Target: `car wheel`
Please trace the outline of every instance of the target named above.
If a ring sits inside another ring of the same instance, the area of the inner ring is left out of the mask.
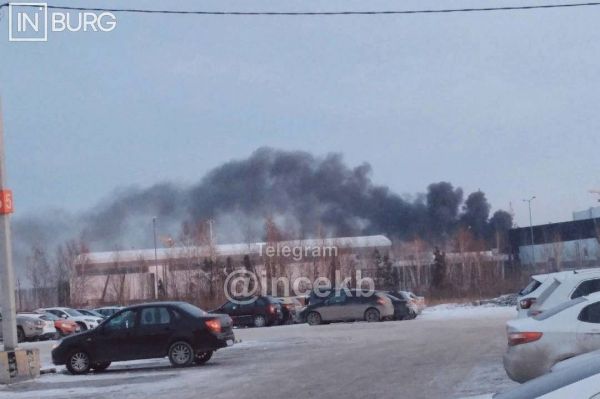
[[[253,323],[255,327],[262,327],[266,326],[267,322],[265,317],[261,315],[258,315],[254,317],[254,321]]]
[[[417,316],[416,312],[412,310],[409,312],[408,319],[410,320],[415,319]]]
[[[66,366],[68,370],[71,374],[84,374],[90,371],[91,366],[90,357],[86,352],[77,350],[71,353],[68,357],[66,362]]]
[[[24,331],[21,327],[18,327],[17,330],[17,340],[18,342],[22,342],[25,341],[26,337]]]
[[[376,322],[380,321],[380,314],[378,310],[373,308],[372,308],[365,310],[365,314],[364,317],[367,322]]]
[[[194,353],[193,349],[190,344],[184,341],[178,341],[173,343],[169,349],[168,356],[171,363],[174,367],[182,367],[189,366],[194,360]]]
[[[206,352],[202,352],[198,353],[195,357],[194,362],[199,365],[203,364],[209,361],[211,358],[213,354],[213,351],[208,351]]]
[[[96,372],[101,372],[105,370],[110,366],[111,362],[101,362],[99,363],[95,363],[92,367],[92,369]]]
[[[322,319],[321,315],[317,312],[310,312],[307,316],[307,323],[310,325],[317,325],[321,324],[322,320]]]

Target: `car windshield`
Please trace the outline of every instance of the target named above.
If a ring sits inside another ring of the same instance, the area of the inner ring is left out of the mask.
[[[195,317],[199,317],[208,315],[209,314],[205,311],[195,306],[188,303],[182,303],[178,304],[178,308],[179,307],[189,314]]]
[[[524,296],[529,294],[535,291],[541,284],[541,282],[536,279],[532,278],[525,288],[521,289],[518,294],[520,296]]]
[[[78,317],[83,316],[83,314],[78,311],[74,309],[64,309],[64,312],[68,314],[69,316]]]

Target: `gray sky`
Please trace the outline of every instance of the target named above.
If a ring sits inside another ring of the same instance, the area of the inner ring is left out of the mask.
[[[132,185],[147,186],[165,179],[184,183],[197,181],[207,170],[233,158],[245,158],[259,146],[307,150],[319,155],[340,151],[351,166],[367,160],[373,167],[373,179],[399,193],[423,192],[429,183],[447,180],[469,192],[482,188],[495,208],[507,208],[512,200],[518,224],[528,224],[524,197],[535,194],[534,223],[569,220],[572,211],[593,206],[596,199],[586,191],[600,185],[599,132],[600,7],[532,11],[401,16],[303,17],[216,17],[118,14],[117,29],[109,33],[50,33],[48,43],[8,43],[7,38],[7,10],[3,9],[0,24],[0,90],[4,111],[8,174],[19,214],[59,207],[78,212],[109,198],[114,188]],[[420,1],[296,1],[193,1],[67,2],[75,4],[218,10],[282,10],[405,9],[526,4],[518,1]]]

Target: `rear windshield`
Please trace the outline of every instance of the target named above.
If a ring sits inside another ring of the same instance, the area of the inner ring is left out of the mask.
[[[524,296],[529,294],[535,291],[541,284],[541,282],[535,279],[531,279],[531,280],[528,285],[519,292],[519,296]]]
[[[573,299],[569,301],[562,303],[548,310],[533,317],[533,319],[540,321],[547,319],[564,310],[583,302],[588,300],[583,297],[578,297],[580,298]]]
[[[194,317],[199,317],[207,315],[207,312],[193,305],[186,303],[180,303],[179,305],[178,303],[178,307],[183,310],[187,313]]]

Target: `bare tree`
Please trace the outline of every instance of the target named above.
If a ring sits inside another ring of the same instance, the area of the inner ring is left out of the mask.
[[[32,245],[31,252],[26,261],[26,266],[27,276],[32,286],[36,303],[36,307],[42,307],[49,302],[48,294],[48,289],[55,284],[52,278],[51,267],[45,250],[40,245]]]

